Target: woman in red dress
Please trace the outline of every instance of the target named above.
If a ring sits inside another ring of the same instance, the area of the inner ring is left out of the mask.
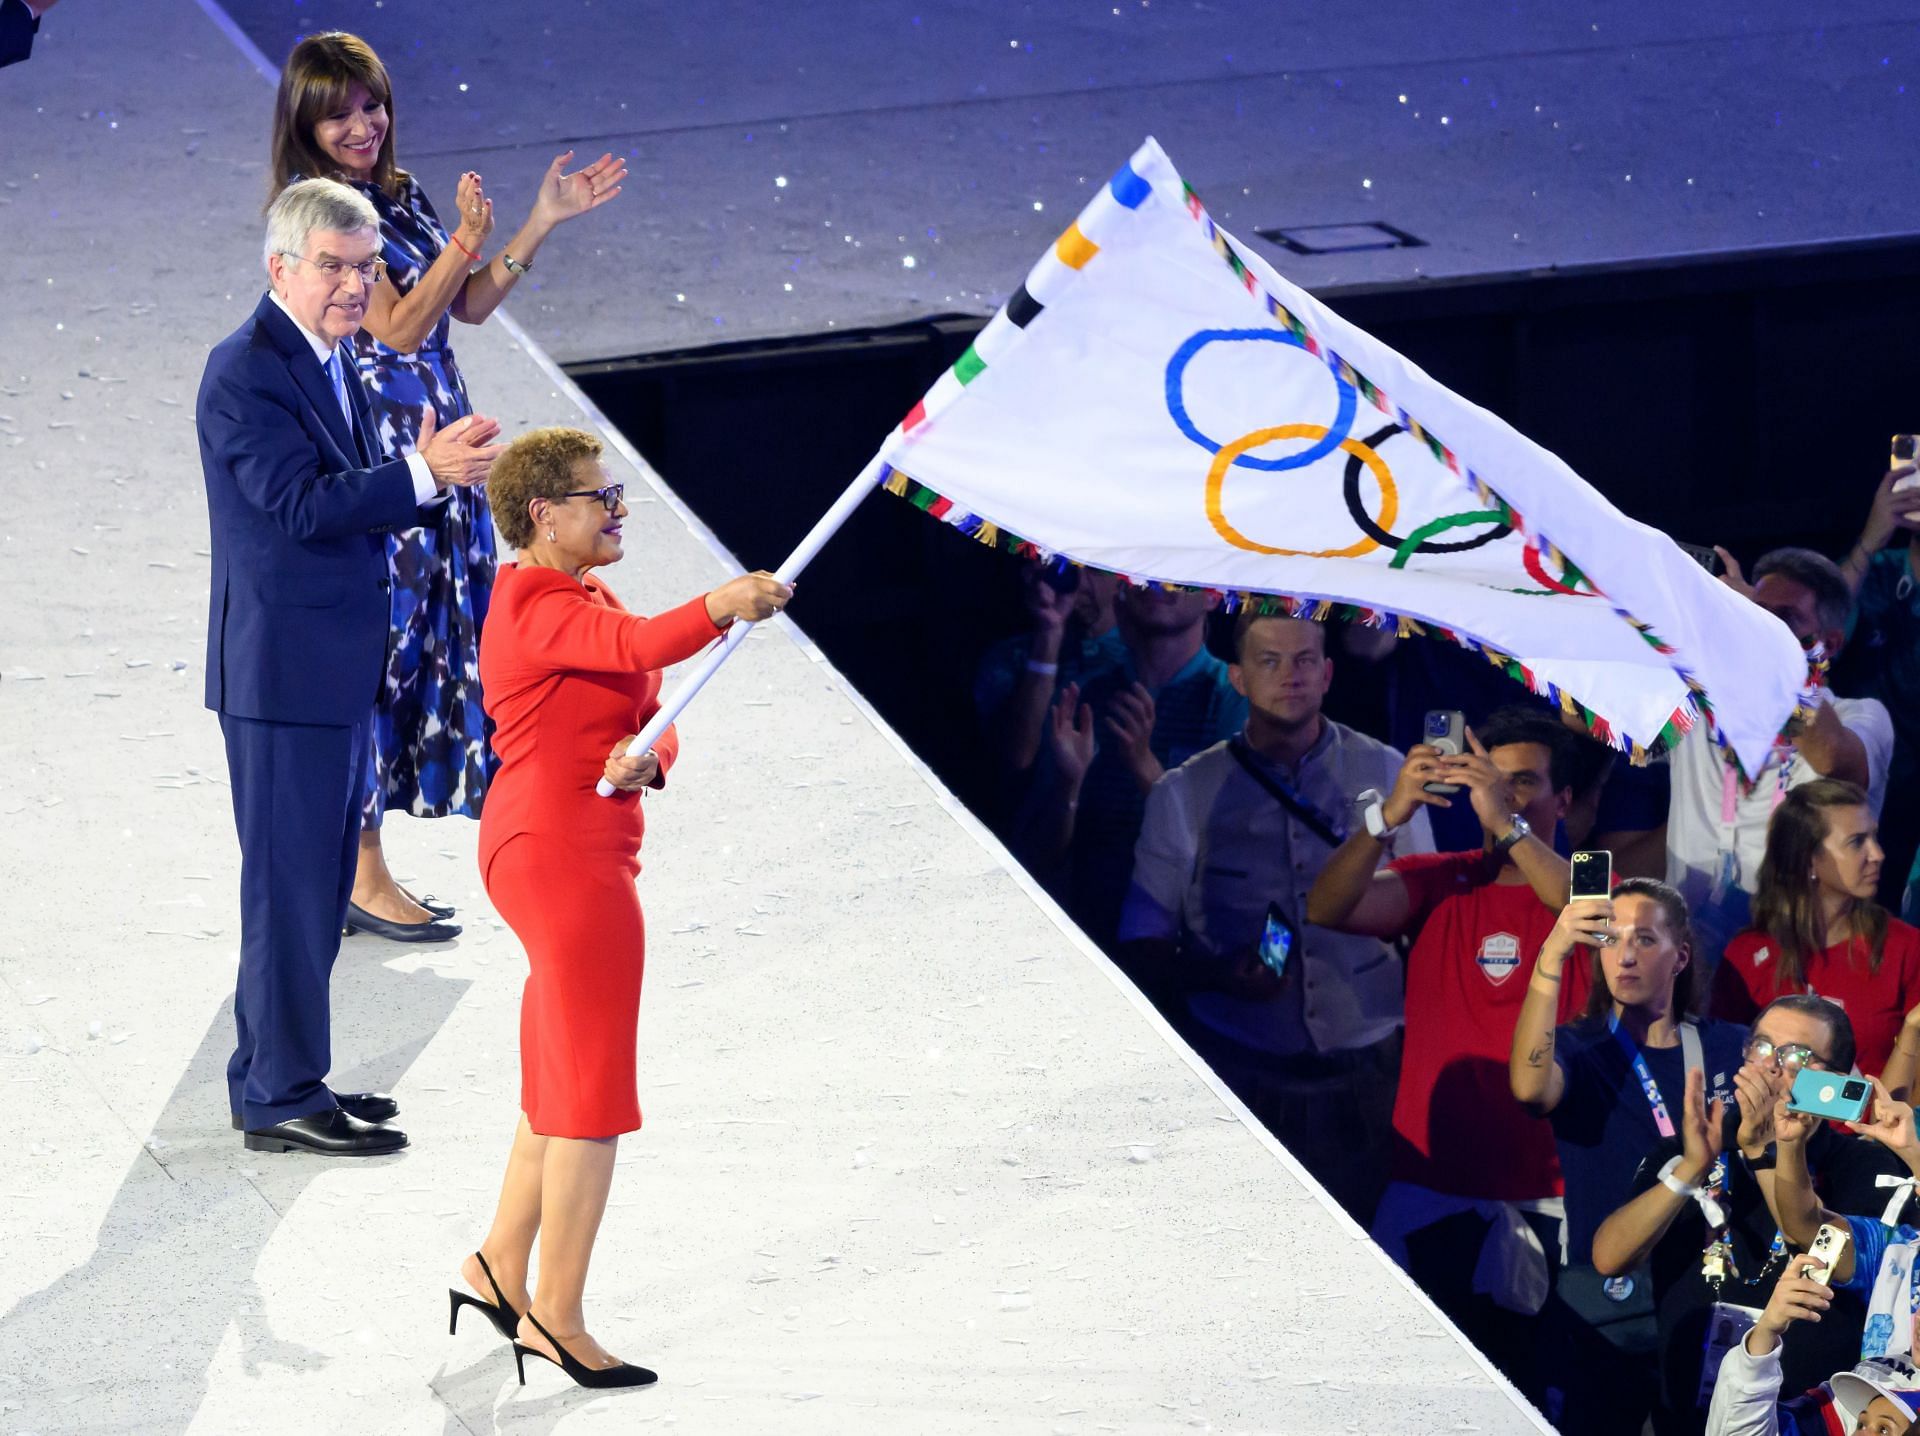
[[[1912,1049],[1897,1068],[1900,1051],[1917,1045],[1902,1027],[1918,1028],[1916,1004],[1920,1004],[1920,932],[1891,915],[1874,900],[1884,856],[1877,839],[1877,821],[1864,791],[1846,782],[1819,778],[1789,791],[1773,814],[1753,905],[1754,928],[1730,941],[1714,978],[1713,1015],[1748,1023],[1778,995],[1811,992],[1843,1005],[1856,1033],[1858,1067],[1867,1074],[1884,1075],[1888,1087],[1901,1091],[1912,1076]]]
[[[523,435],[494,463],[488,496],[498,534],[519,551],[519,562],[500,567],[479,659],[499,767],[481,821],[479,863],[489,898],[526,948],[530,966],[521,1017],[522,1110],[492,1229],[461,1269],[471,1292],[451,1291],[452,1315],[472,1304],[514,1341],[523,1383],[526,1354],[553,1361],[583,1386],[647,1385],[654,1373],[616,1360],[587,1333],[582,1308],[585,1274],[609,1190],[618,1136],[641,1126],[635,1075],[636,1029],[644,959],[644,923],[635,885],[643,827],[642,791],[661,788],[678,752],[671,727],[644,757],[628,759],[625,748],[658,707],[659,669],[696,654],[736,619],[761,620],[783,608],[792,590],[764,572],[743,576],[654,618],[633,615],[588,570],[621,560],[622,488],[607,476],[598,439],[580,430],[550,427]],[[537,1295],[528,1298],[528,1265],[536,1234],[542,1251]],[[594,794],[603,775],[621,791],[610,800]]]

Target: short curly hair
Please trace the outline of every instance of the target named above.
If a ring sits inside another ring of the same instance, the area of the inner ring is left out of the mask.
[[[487,482],[489,503],[498,536],[512,548],[523,549],[532,541],[534,528],[528,504],[536,498],[559,499],[576,486],[573,470],[578,460],[599,458],[605,447],[595,435],[573,427],[553,426],[533,430],[516,437],[493,464]]]

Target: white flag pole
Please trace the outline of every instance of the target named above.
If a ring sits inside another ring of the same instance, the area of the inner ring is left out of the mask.
[[[752,621],[736,620],[707,651],[699,666],[689,673],[630,744],[626,756],[641,757],[673,722],[755,626]],[[886,465],[880,455],[875,456],[788,556],[774,575],[782,583],[791,583],[875,487]],[[600,797],[612,797],[617,790],[604,777],[595,788]]]

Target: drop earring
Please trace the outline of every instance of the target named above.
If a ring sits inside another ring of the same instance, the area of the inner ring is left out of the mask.
[[[556,541],[556,534],[554,530],[550,529],[547,532],[547,541],[551,543]]]

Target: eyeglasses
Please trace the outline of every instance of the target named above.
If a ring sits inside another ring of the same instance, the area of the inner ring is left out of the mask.
[[[386,266],[385,261],[378,258],[358,263],[349,263],[333,259],[316,260],[287,251],[277,251],[280,256],[314,265],[327,280],[338,285],[349,271],[356,273],[366,286],[371,287],[382,280]]]
[[[1804,1044],[1775,1044],[1762,1037],[1753,1037],[1746,1046],[1745,1055],[1750,1060],[1761,1062],[1772,1061],[1785,1070],[1796,1073],[1808,1067],[1825,1067],[1825,1060]]]
[[[594,498],[600,501],[609,515],[614,514],[622,502],[624,494],[624,485],[616,483],[595,490],[571,491],[562,495],[563,498],[586,497]]]

